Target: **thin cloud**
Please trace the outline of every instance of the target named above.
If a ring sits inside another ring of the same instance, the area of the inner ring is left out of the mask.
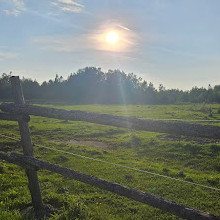
[[[18,56],[18,54],[17,53],[9,52],[0,51],[0,61],[7,59],[12,59]]]
[[[69,5],[74,5],[80,7],[85,7],[83,5],[77,2],[70,0],[57,0],[57,2]]]
[[[148,46],[148,48],[152,50],[153,51],[154,51],[165,54],[173,54],[175,56],[182,56],[192,58],[199,57],[199,54],[197,53],[187,52],[181,51],[175,48],[154,46]]]
[[[117,24],[118,27],[122,29],[127,31],[131,31],[131,29],[129,29],[129,28],[122,25]]]
[[[16,9],[6,10],[7,9],[3,10],[6,15],[12,15],[16,17],[20,15],[21,11],[20,11]]]
[[[91,31],[91,33],[88,33],[80,34],[76,36],[62,36],[64,35],[56,36],[48,36],[36,37],[31,40],[31,43],[37,45],[38,48],[42,50],[54,51],[61,52],[71,52],[91,50],[96,51],[102,51],[117,52],[121,53],[126,52],[133,51],[134,49],[135,42],[132,42],[132,38],[129,42],[129,40],[121,39],[119,43],[116,45],[111,45],[105,42],[105,37],[106,31]],[[123,38],[123,33],[119,33],[119,35]]]
[[[25,8],[25,4],[23,0],[12,0],[13,3],[15,7],[19,8],[20,9],[24,9]]]
[[[78,13],[82,12],[83,8],[84,10],[84,5],[81,4],[75,1],[71,0],[57,0],[50,3],[53,3],[51,4],[57,7],[61,10],[67,12]]]
[[[7,2],[7,8],[2,11],[7,15],[11,15],[16,17],[20,15],[22,12],[26,11],[26,9],[25,5],[24,0],[11,0]]]
[[[73,52],[77,51],[90,50],[94,49],[94,44],[89,43],[89,35],[87,34],[82,34],[79,36],[50,36],[36,37],[31,40],[32,43],[37,45],[41,50],[55,51],[60,52]]]
[[[103,51],[121,53],[126,53],[133,52],[139,48],[138,42],[139,38],[137,34],[126,26],[125,26],[117,22],[107,21],[100,24],[96,24],[96,28],[93,27],[94,23],[86,28],[82,33],[75,35],[66,35],[42,36],[35,37],[30,40],[33,45],[37,45],[37,48],[43,50],[60,52],[93,51]],[[106,34],[112,30],[116,31],[119,36],[119,40],[117,44],[113,45],[108,44],[105,39]],[[58,0],[61,1],[70,1],[68,0]]]
[[[71,12],[76,13],[80,13],[82,10],[82,8],[76,7],[71,7],[67,6],[69,7],[61,7],[60,9],[63,11]]]

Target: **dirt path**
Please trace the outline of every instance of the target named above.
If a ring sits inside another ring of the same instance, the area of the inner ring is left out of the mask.
[[[220,143],[220,139],[207,138],[195,137],[190,137],[180,136],[169,134],[163,134],[165,135],[161,135],[157,136],[158,139],[162,141],[164,140],[165,141],[181,141],[192,142],[200,144],[208,144],[213,143],[217,144]]]
[[[107,149],[111,148],[111,146],[106,143],[97,141],[79,141],[72,139],[73,140],[63,141],[51,140],[52,142],[61,143],[62,143],[70,145],[88,146],[96,148]]]

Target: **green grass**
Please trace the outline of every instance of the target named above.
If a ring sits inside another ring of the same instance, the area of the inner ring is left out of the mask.
[[[172,141],[158,139],[159,133],[137,131],[83,122],[75,122],[36,117],[31,117],[30,128],[32,135],[33,142],[42,145],[93,158],[156,173],[213,187],[220,188],[220,143],[199,144],[193,141]],[[39,178],[44,202],[53,205],[58,212],[49,219],[149,219],[179,219],[174,216],[160,210],[119,196],[61,176],[47,171],[39,171]],[[79,171],[128,186],[166,198],[194,208],[220,215],[220,192],[164,178],[119,167],[45,149],[35,146],[35,156],[47,161],[71,168]],[[220,105],[212,105],[213,117],[208,116],[210,105],[200,104],[195,105],[147,106],[114,106],[110,105],[64,106],[49,106],[52,107],[73,110],[81,110],[120,115],[135,116],[145,118],[152,118],[171,119],[175,118],[192,120],[197,119],[220,119],[218,112]],[[32,203],[27,186],[27,180],[23,169],[15,165],[0,161],[0,219],[22,219],[22,211]],[[0,121],[0,133],[6,134],[19,139],[19,130],[16,122]],[[8,152],[13,151],[23,152],[20,143],[0,137],[0,149]],[[87,141],[99,141],[109,145],[109,148],[99,148],[77,144],[71,144],[70,140]],[[206,123],[220,126],[220,123]]]
[[[60,108],[70,110],[76,110],[89,111],[101,113],[120,115],[136,116],[142,118],[164,118],[173,119],[171,118],[188,119],[213,119],[217,118],[220,119],[220,115],[218,114],[219,104],[206,104],[201,104],[179,105],[125,105],[127,106],[119,105],[64,105],[41,105],[43,106]],[[210,106],[213,112],[213,117],[209,117]]]

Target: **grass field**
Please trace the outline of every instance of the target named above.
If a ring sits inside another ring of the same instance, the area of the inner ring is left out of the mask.
[[[33,143],[89,157],[156,173],[220,189],[220,145],[219,140],[212,140],[200,138],[188,138],[149,132],[137,131],[83,122],[75,122],[36,117],[31,117],[30,127]],[[50,219],[136,219],[178,219],[177,217],[162,211],[99,189],[46,171],[39,171],[39,178],[44,202],[51,204],[57,211]],[[48,161],[108,180],[112,181],[163,197],[194,208],[220,215],[220,191],[213,190],[152,175],[82,158],[35,146],[35,156]],[[210,105],[200,104],[193,105],[127,106],[90,105],[76,106],[46,105],[51,107],[72,110],[80,110],[119,115],[134,116],[141,118],[197,120],[220,120],[220,105],[215,104],[211,105],[213,115],[210,115]],[[27,186],[27,180],[23,169],[15,165],[0,161],[0,219],[22,219],[22,211],[32,203]],[[19,139],[19,130],[16,122],[0,121],[0,133]],[[22,152],[20,143],[0,137],[0,150],[7,152],[15,151]],[[220,126],[220,122],[195,122],[200,123]]]

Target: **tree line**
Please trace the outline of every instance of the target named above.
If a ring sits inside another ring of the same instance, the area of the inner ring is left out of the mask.
[[[24,95],[26,100],[34,100],[52,102],[58,102],[74,104],[174,104],[187,102],[200,103],[204,102],[211,103],[215,102],[220,104],[220,85],[216,85],[212,87],[209,85],[207,89],[202,87],[203,88],[194,87],[190,90],[185,91],[177,89],[166,89],[161,83],[157,89],[156,89],[152,83],[146,81],[132,73],[127,74],[120,70],[108,70],[107,72],[103,72],[101,68],[91,67],[87,67],[83,69],[79,69],[76,73],[72,73],[65,79],[61,76],[56,75],[55,79],[45,81],[41,84],[34,80],[27,78],[21,79]],[[8,100],[12,99],[12,95],[10,83],[11,72],[10,74],[3,73],[0,78],[0,100]]]

